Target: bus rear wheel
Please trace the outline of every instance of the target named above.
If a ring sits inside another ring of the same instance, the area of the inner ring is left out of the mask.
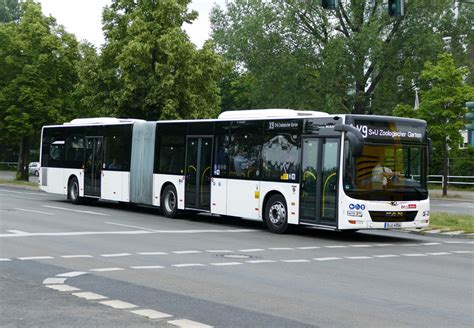
[[[266,226],[270,232],[275,233],[282,234],[288,231],[288,214],[286,202],[284,197],[279,194],[275,194],[269,198],[265,205],[264,222]]]
[[[160,203],[161,209],[163,213],[166,217],[172,218],[176,218],[178,215],[178,199],[176,189],[173,185],[169,185],[165,187],[161,196],[161,201]]]
[[[68,186],[68,198],[71,203],[75,204],[79,204],[81,201],[82,200],[80,196],[79,195],[79,184],[77,178],[73,177],[75,178],[70,179]]]

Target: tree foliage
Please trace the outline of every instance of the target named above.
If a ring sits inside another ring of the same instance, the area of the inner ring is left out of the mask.
[[[21,16],[18,20],[0,24],[0,69],[2,76],[0,83],[0,125],[2,142],[18,143],[20,147],[19,164],[19,177],[28,178],[24,168],[27,162],[32,138],[37,135],[43,125],[63,121],[65,117],[71,116],[74,110],[70,95],[77,79],[75,72],[75,63],[78,58],[77,42],[73,36],[65,32],[62,27],[57,25],[53,18],[43,16],[39,5],[31,1],[22,2]]]
[[[162,119],[196,118],[213,117],[219,113],[220,100],[218,83],[226,64],[221,57],[215,54],[212,43],[208,42],[198,51],[182,28],[183,23],[191,23],[197,16],[197,12],[186,9],[191,0],[166,0],[160,1],[146,0],[142,1],[114,0],[112,5],[104,10],[103,18],[106,43],[102,50],[101,61],[100,92],[105,92],[104,103],[105,111],[120,116],[133,117],[153,120]]]
[[[465,47],[474,38],[470,30],[474,11],[466,6],[460,6],[458,17],[452,9],[453,2],[449,0],[421,0],[406,2],[406,16],[390,18],[383,0],[343,0],[337,10],[324,10],[317,1],[285,0],[264,1],[260,0],[237,0],[227,3],[226,9],[215,7],[211,16],[214,39],[220,52],[236,62],[236,71],[241,74],[251,74],[254,78],[251,99],[260,107],[284,107],[317,108],[330,112],[370,113],[389,114],[396,103],[413,100],[413,87],[426,60],[434,60],[446,44],[442,37],[450,36],[449,46],[455,54],[457,62],[467,64],[468,59]]]

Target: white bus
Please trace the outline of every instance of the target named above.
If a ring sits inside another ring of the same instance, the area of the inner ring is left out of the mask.
[[[430,143],[426,133],[426,122],[421,120],[381,116],[347,115],[332,115],[320,112],[269,109],[223,112],[218,119],[146,122],[141,120],[106,118],[76,119],[63,125],[45,126],[42,130],[40,186],[43,191],[65,195],[73,204],[89,198],[133,203],[160,207],[166,217],[175,217],[182,211],[198,211],[225,216],[232,216],[261,221],[273,233],[284,233],[290,225],[304,224],[327,229],[354,231],[364,229],[421,228],[429,225],[429,201],[427,187],[427,171]]]

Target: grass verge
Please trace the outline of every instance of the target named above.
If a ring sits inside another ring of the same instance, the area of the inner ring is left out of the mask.
[[[443,231],[455,231],[462,230],[466,233],[474,233],[474,215],[468,215],[441,213],[431,213],[430,218],[430,228],[439,229]]]
[[[10,180],[0,179],[0,184],[7,184],[14,185],[25,186],[38,187],[38,183],[26,181],[18,180]]]

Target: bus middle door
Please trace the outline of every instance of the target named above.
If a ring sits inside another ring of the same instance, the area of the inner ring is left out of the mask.
[[[86,196],[101,197],[101,176],[103,161],[103,137],[86,137],[86,150],[85,154],[84,175],[84,192]]]
[[[191,136],[187,137],[186,148],[186,168],[185,191],[185,207],[191,209],[210,210],[211,173],[212,136]]]

